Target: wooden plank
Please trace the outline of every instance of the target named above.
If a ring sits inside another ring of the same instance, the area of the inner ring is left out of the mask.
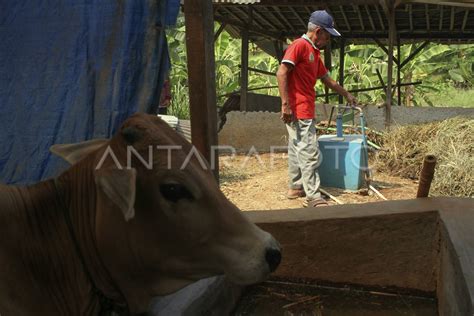
[[[409,17],[410,31],[413,32],[413,11],[411,3],[409,6]]]
[[[213,174],[218,179],[219,166],[218,159],[213,159],[213,146],[218,146],[217,129],[217,118],[215,78],[214,38],[214,26],[212,6],[212,0],[186,0],[186,5],[184,9],[185,18],[189,92],[192,142],[208,162],[215,161]]]

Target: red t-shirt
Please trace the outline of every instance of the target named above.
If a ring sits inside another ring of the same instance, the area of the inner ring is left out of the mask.
[[[289,74],[288,79],[288,91],[291,108],[297,119],[311,119],[315,117],[315,99],[316,95],[314,87],[317,79],[324,77],[328,71],[325,66],[320,57],[320,52],[306,35],[294,41],[287,49],[281,62],[293,64],[294,68]]]

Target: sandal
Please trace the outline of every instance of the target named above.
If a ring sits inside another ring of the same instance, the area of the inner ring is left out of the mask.
[[[286,194],[287,199],[296,199],[301,197],[305,197],[306,195],[304,191],[304,189],[289,189],[287,195]]]
[[[328,206],[329,204],[324,199],[320,198],[319,199],[305,200],[303,204],[304,207],[315,207]]]

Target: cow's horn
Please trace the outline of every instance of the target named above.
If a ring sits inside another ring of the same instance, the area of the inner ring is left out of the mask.
[[[122,129],[121,133],[127,143],[132,144],[134,143],[141,138],[141,131],[135,127],[134,126],[130,126]]]

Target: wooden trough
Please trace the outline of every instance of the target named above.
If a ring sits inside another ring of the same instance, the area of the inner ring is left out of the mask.
[[[266,230],[273,234],[283,247],[283,261],[274,275],[276,279],[298,280],[365,287],[373,290],[380,289],[387,293],[412,293],[437,299],[438,314],[447,316],[462,315],[473,315],[474,289],[474,203],[472,199],[449,198],[425,198],[414,200],[381,202],[361,205],[349,205],[310,209],[246,212],[250,219]]]
[[[376,316],[409,315],[472,316],[474,312],[474,199],[450,198],[419,198],[405,201],[388,201],[358,205],[343,205],[312,209],[300,209],[265,211],[248,211],[244,214],[264,229],[273,234],[283,247],[283,258],[279,267],[268,282],[243,289],[231,283],[222,276],[201,280],[170,296],[157,298],[151,304],[150,315],[286,315],[351,315]],[[303,312],[297,308],[307,304],[326,306],[335,296],[349,304],[384,304],[382,313],[380,309],[334,313],[331,309],[318,310],[313,308],[311,313]],[[248,306],[249,301],[256,301],[269,294],[276,295],[270,303],[271,309],[258,310],[255,306]],[[396,298],[409,308],[402,311],[389,296]],[[370,300],[367,294],[383,294],[387,299]],[[326,295],[328,286],[340,290],[331,297]],[[292,289],[305,287],[304,291],[297,293],[289,292],[289,283]],[[307,287],[319,287],[315,293]],[[254,290],[263,287],[265,292]],[[291,296],[293,300],[281,301]],[[414,305],[422,308],[410,308]]]

